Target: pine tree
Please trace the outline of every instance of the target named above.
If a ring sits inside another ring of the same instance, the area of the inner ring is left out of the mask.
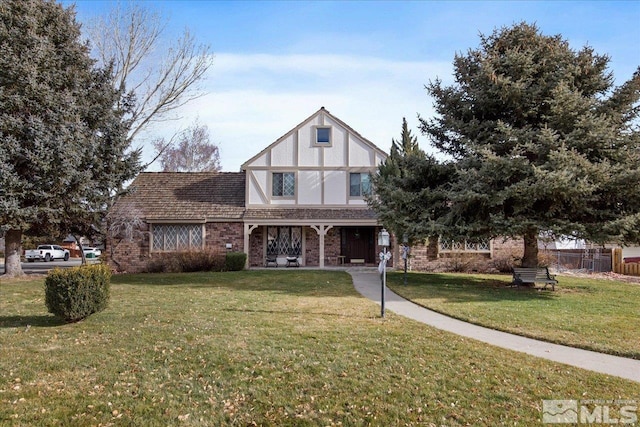
[[[373,192],[368,198],[368,202],[376,212],[381,222],[398,237],[406,236],[409,243],[433,236],[438,236],[443,231],[438,221],[446,211],[448,194],[446,189],[453,178],[454,170],[450,164],[445,164],[428,155],[419,147],[417,139],[408,128],[407,121],[403,117],[402,134],[400,142],[393,139],[389,157],[379,167],[377,173],[372,178]]]
[[[392,144],[390,152],[391,159],[412,155],[423,155],[424,153],[419,147],[416,136],[414,136],[408,128],[406,118],[403,119],[401,139],[399,142],[392,138]]]
[[[126,136],[128,125],[122,118],[126,111],[114,109],[121,97],[113,88],[110,69],[95,69],[87,46],[80,41],[80,31],[72,8],[66,9],[53,1],[37,0],[5,0],[0,3],[0,82],[0,211],[0,225],[6,233],[5,272],[8,276],[20,274],[21,237],[23,233],[61,236],[71,232],[86,234],[96,229],[114,192],[139,171],[139,151],[130,151]]]
[[[615,239],[625,241],[638,240],[640,225],[640,139],[637,123],[640,95],[640,69],[623,85],[614,88],[612,74],[608,70],[609,56],[596,54],[590,46],[574,51],[560,35],[544,36],[535,25],[520,24],[494,31],[490,36],[481,36],[480,47],[456,56],[454,62],[456,84],[445,87],[439,79],[427,85],[430,95],[434,97],[437,116],[431,119],[421,119],[421,128],[437,148],[455,159],[459,173],[449,192],[450,210],[440,221],[460,235],[470,237],[520,237],[524,239],[523,266],[537,266],[537,239],[541,230],[555,235],[568,235],[599,242]]]

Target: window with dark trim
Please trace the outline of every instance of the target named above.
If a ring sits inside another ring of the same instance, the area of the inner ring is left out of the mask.
[[[361,197],[370,194],[371,190],[370,175],[367,171],[366,173],[350,173],[350,182],[349,186],[350,190],[350,197]]]

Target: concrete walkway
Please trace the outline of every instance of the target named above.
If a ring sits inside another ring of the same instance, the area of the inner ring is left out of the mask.
[[[458,320],[435,312],[417,305],[399,296],[387,288],[385,295],[385,309],[445,331],[477,340],[499,347],[517,351],[565,364],[634,381],[640,382],[640,360],[619,357],[536,340],[479,326]],[[355,289],[364,296],[380,304],[381,298],[381,286],[380,277],[377,270],[364,271],[360,269],[346,269],[352,276]]]

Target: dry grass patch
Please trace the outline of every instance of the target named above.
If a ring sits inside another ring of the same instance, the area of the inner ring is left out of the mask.
[[[511,277],[506,275],[438,274],[412,273],[408,276],[408,285],[404,286],[402,273],[391,273],[389,277],[389,286],[397,293],[421,305],[445,314],[483,326],[557,343],[633,358],[640,360],[640,285],[618,281],[566,276],[559,276],[555,291],[534,289],[527,287],[510,287]]]
[[[638,384],[518,354],[445,333],[390,313],[385,320],[378,318],[379,307],[355,293],[350,276],[342,272],[272,271],[115,276],[109,308],[77,324],[61,324],[45,312],[42,281],[5,284],[1,287],[0,342],[0,424],[16,426],[41,425],[85,426],[90,425],[200,426],[211,425],[381,425],[533,425],[541,421],[541,399],[638,399]]]

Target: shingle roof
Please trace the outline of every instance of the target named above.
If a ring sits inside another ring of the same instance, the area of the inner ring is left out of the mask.
[[[271,208],[267,209],[247,209],[244,216],[245,219],[264,219],[269,220],[280,219],[303,220],[357,220],[376,219],[377,217],[374,211],[368,208],[358,209],[324,209],[302,208],[288,208],[276,209]]]
[[[146,172],[140,174],[129,187],[129,193],[118,200],[118,204],[129,203],[141,211],[145,220],[200,220],[225,219],[242,219],[245,203],[245,174],[241,172],[191,172],[187,173],[171,172]]]

